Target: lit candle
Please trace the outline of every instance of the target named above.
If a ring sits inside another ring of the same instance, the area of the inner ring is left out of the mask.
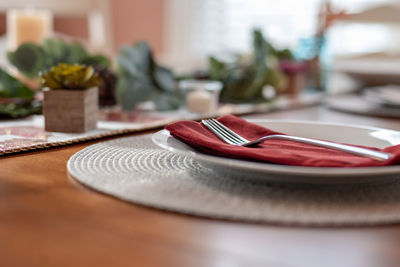
[[[209,92],[205,90],[195,90],[193,91],[192,91],[187,94],[186,103],[187,109],[192,112],[199,113],[206,113],[211,112],[215,110],[217,105],[217,102],[214,96]]]
[[[26,9],[20,10],[12,9],[7,12],[7,30],[8,48],[12,50],[16,49],[19,45],[25,42],[39,43],[42,39],[47,38],[51,36],[53,32],[53,28],[52,13],[48,10]]]
[[[179,85],[181,89],[185,91],[186,95],[186,109],[191,112],[198,113],[212,113],[216,111],[218,106],[219,98],[219,94],[222,87],[222,83],[218,81],[191,80],[190,80],[182,80]]]

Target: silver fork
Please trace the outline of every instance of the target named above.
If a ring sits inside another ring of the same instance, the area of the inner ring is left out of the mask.
[[[332,142],[313,139],[287,135],[271,135],[265,136],[253,141],[248,140],[233,131],[218,121],[214,119],[210,119],[208,120],[201,120],[202,124],[205,126],[223,141],[227,143],[232,145],[243,146],[247,147],[256,145],[266,140],[271,139],[279,139],[295,141],[299,142],[338,150],[382,161],[390,159],[393,155],[389,153],[382,152],[369,149],[336,143]]]

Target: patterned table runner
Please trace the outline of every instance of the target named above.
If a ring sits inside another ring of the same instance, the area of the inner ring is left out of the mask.
[[[221,105],[216,113],[202,115],[190,113],[185,110],[171,111],[167,112],[141,111],[136,111],[128,113],[124,113],[117,110],[105,110],[101,111],[100,120],[95,130],[79,134],[73,133],[68,133],[46,132],[44,129],[44,121],[43,116],[39,115],[20,120],[6,121],[0,122],[0,155],[2,155],[37,149],[66,145],[121,134],[148,130],[162,127],[171,122],[182,120],[197,120],[210,117],[215,117],[227,114],[243,115],[253,113],[262,113],[277,110],[281,110],[319,104],[322,100],[323,94],[303,95],[297,98],[281,98],[272,103],[253,105],[248,104],[234,105],[229,104]]]

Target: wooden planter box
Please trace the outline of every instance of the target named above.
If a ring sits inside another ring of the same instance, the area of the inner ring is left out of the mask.
[[[48,90],[44,91],[43,112],[45,119],[45,130],[53,132],[63,132],[78,133],[88,131],[96,128],[98,117],[98,86],[83,90]]]

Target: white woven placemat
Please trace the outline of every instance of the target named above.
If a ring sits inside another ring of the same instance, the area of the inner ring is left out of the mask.
[[[376,185],[340,186],[275,185],[252,182],[218,176],[211,170],[204,168],[191,158],[179,156],[158,148],[152,143],[150,134],[134,137],[122,138],[96,144],[83,149],[72,156],[68,163],[68,171],[72,176],[83,184],[96,190],[130,202],[166,210],[215,218],[283,224],[322,225],[362,225],[396,223],[400,222],[400,182]]]

